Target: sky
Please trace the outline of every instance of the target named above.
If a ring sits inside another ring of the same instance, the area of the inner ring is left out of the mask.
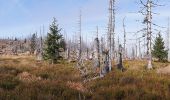
[[[40,33],[40,28],[45,27],[45,34],[47,33],[54,16],[56,18],[58,22],[57,22],[69,39],[73,38],[78,31],[79,27],[78,26],[79,15],[80,9],[82,12],[82,32],[84,39],[90,40],[95,37],[96,33],[96,26],[100,27],[99,28],[99,36],[106,36],[107,31],[108,17],[109,16],[108,11],[108,0],[0,0],[0,38],[11,37],[23,37],[28,36],[36,32]],[[145,27],[141,23],[144,17],[141,14],[137,13],[141,8],[142,6],[138,0],[116,0],[116,26],[115,30],[116,36],[116,42],[120,37],[120,41],[124,39],[122,38],[123,34],[123,28],[122,21],[125,16],[126,18],[125,23],[127,32],[135,32]],[[154,13],[155,12],[159,14],[153,16],[153,22],[163,27],[167,27],[168,22],[167,20],[170,15],[169,8],[170,10],[170,0],[158,0],[160,4],[166,5],[164,6],[153,8]],[[164,37],[166,37],[165,32],[166,28],[155,27],[156,29],[161,30]],[[135,36],[131,33],[126,33],[128,34],[127,38],[132,40]],[[147,0],[143,0],[144,2]],[[129,44],[130,46],[130,41]]]

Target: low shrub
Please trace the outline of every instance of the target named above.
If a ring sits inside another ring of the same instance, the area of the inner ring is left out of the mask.
[[[120,79],[120,84],[123,85],[132,84],[130,85],[137,83],[138,81],[138,79],[136,79],[133,77],[126,77],[126,76]]]
[[[4,67],[0,67],[0,74],[9,74],[16,75],[20,73],[22,71],[13,67],[5,66]]]
[[[41,73],[37,76],[39,76],[43,79],[47,79],[51,76],[47,73]]]
[[[115,94],[114,95],[115,100],[123,100],[124,97],[125,99],[125,91],[123,90],[116,90]]]
[[[13,76],[9,75],[0,75],[0,88],[7,90],[12,90],[16,88],[16,86],[18,86],[20,82],[18,82],[20,81]]]

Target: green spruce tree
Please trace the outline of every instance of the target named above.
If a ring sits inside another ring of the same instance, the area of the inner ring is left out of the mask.
[[[167,50],[165,50],[164,42],[162,37],[160,33],[159,33],[155,40],[155,42],[153,46],[153,50],[152,53],[153,57],[157,58],[159,62],[160,60],[161,62],[166,60],[167,58],[167,54],[168,54]]]
[[[51,25],[50,26],[49,30],[51,31],[47,34],[47,37],[45,41],[44,55],[43,56],[45,60],[50,60],[52,64],[57,63],[58,57],[59,59],[59,54],[60,50],[59,50],[61,46],[60,43],[60,42],[62,38],[62,36],[60,32],[61,32],[61,27],[60,29],[58,24],[55,23],[57,22],[55,18],[54,19]]]
[[[37,38],[36,33],[34,33],[31,38],[30,49],[30,53],[33,54],[34,54],[34,53],[36,49],[36,40]]]

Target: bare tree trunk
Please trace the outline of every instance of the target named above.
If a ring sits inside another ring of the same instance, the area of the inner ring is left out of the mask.
[[[81,30],[81,19],[82,17],[81,12],[80,10],[80,14],[79,19],[80,17],[79,22],[79,59],[81,59],[82,53],[82,43]]]
[[[115,40],[113,39],[115,39],[114,35],[115,25],[115,9],[114,8],[115,4],[115,0],[109,0],[109,18],[108,29],[108,33],[107,38],[108,36],[107,44],[107,48],[109,52],[109,71],[111,71],[112,67],[112,61],[114,57],[115,51]]]
[[[168,41],[168,60],[170,63],[170,22],[169,24],[170,20],[168,17],[168,27],[167,31],[168,37],[167,35]]]
[[[123,49],[124,47],[123,52],[123,57],[125,60],[127,56],[126,51],[126,31],[125,26],[126,28],[125,23],[125,18],[126,18],[125,16],[123,20],[123,24],[124,36],[124,45]]]
[[[141,42],[139,37],[139,58],[141,61]]]
[[[147,25],[148,39],[147,38],[148,42],[148,51],[149,49],[148,54],[148,69],[152,69],[152,59],[151,46],[152,48],[151,43],[151,36],[152,30],[151,32],[152,26],[152,22],[151,24],[152,20],[151,22],[152,17],[151,12],[151,5],[152,1],[150,0],[148,0],[147,9],[147,19],[148,17]]]

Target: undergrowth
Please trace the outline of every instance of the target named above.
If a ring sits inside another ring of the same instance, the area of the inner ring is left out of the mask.
[[[112,71],[103,78],[101,78],[84,83],[81,77],[79,71],[75,67],[75,63],[69,63],[65,61],[61,63],[53,65],[49,65],[48,63],[44,62],[37,63],[35,59],[32,57],[15,58],[9,57],[11,58],[0,58],[1,63],[0,66],[0,100],[170,100],[170,80],[168,75],[159,74],[155,73],[157,68],[166,67],[169,63],[165,63],[153,62],[154,68],[153,70],[146,70],[145,68],[147,61],[125,61],[123,64],[126,70],[123,72],[116,69],[116,66],[114,66]],[[23,73],[27,72],[27,74],[20,78],[29,78],[34,76],[34,79],[38,78],[39,80],[28,82],[22,81],[18,76],[23,74]],[[87,62],[88,67],[89,69],[90,62]]]

